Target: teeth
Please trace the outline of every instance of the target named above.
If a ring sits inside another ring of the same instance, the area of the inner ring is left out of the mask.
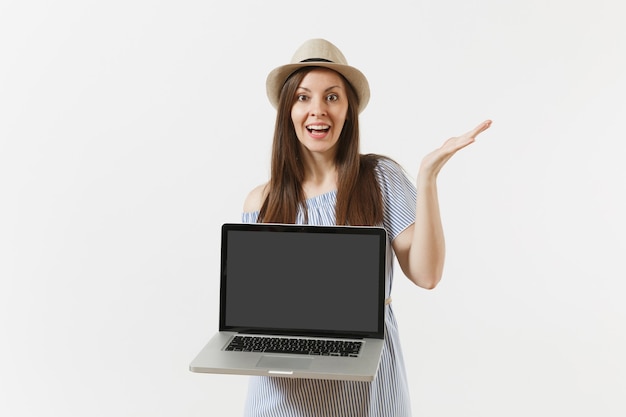
[[[314,130],[328,130],[330,127],[326,125],[312,125],[307,127],[309,128],[307,129]]]

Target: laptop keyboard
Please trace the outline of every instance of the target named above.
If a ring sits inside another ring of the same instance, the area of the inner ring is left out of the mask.
[[[359,341],[336,340],[314,339],[287,338],[269,337],[244,336],[235,336],[224,350],[231,351],[257,352],[276,353],[283,353],[313,355],[348,357],[357,357],[363,343]]]

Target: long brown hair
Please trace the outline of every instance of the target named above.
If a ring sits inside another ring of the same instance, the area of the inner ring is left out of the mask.
[[[382,196],[374,169],[380,156],[372,154],[360,155],[360,147],[358,113],[358,97],[352,87],[344,77],[339,74],[342,78],[347,90],[348,104],[347,116],[337,146],[335,161],[338,173],[337,201],[335,211],[337,225],[377,225],[382,223],[383,215]],[[271,159],[271,174],[268,194],[260,210],[258,221],[268,223],[295,223],[298,210],[303,210],[305,219],[308,223],[304,192],[302,186],[304,178],[304,168],[300,151],[300,146],[291,117],[291,111],[296,99],[296,91],[306,74],[317,67],[305,67],[292,74],[285,83],[281,91],[277,111]]]

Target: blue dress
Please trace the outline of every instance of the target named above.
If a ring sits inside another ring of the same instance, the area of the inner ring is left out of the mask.
[[[377,375],[372,382],[298,379],[275,377],[251,377],[245,408],[245,417],[407,417],[411,417],[409,391],[397,325],[391,304],[385,306],[385,342]],[[380,159],[376,168],[376,174],[382,191],[384,206],[384,214],[383,227],[387,230],[390,241],[415,221],[416,191],[415,187],[398,164],[386,159]],[[336,190],[306,200],[309,224],[320,225],[335,225]],[[393,252],[389,244],[388,275],[386,279],[386,297],[390,297],[393,274]],[[258,212],[247,212],[242,215],[242,222],[257,222]],[[295,222],[302,225],[304,219],[300,212]]]

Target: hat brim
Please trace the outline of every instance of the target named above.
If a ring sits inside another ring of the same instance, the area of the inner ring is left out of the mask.
[[[266,89],[269,100],[273,107],[277,108],[282,87],[291,74],[301,68],[308,67],[322,67],[331,69],[339,73],[348,81],[355,91],[359,99],[359,105],[358,112],[361,113],[365,108],[369,102],[370,96],[369,84],[366,77],[357,69],[351,66],[329,62],[304,62],[284,65],[276,68],[269,73],[266,82]]]

